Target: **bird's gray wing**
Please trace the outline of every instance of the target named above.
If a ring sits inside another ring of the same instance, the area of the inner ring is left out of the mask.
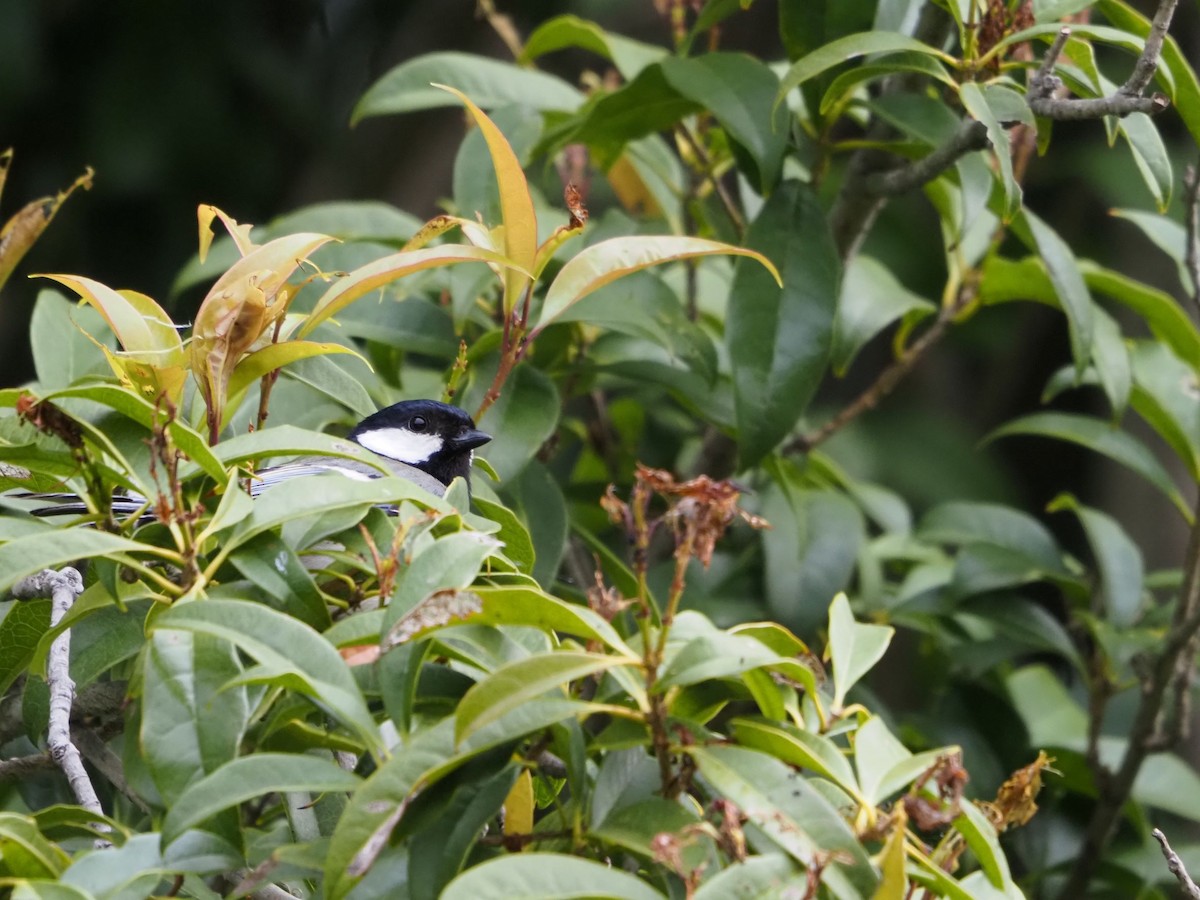
[[[367,480],[380,477],[378,470],[354,460],[329,457],[312,457],[263,469],[256,473],[250,483],[250,494],[256,497],[266,489],[293,478],[330,473],[334,473],[360,480]],[[444,495],[447,487],[427,473],[412,466],[396,461],[383,459],[391,474],[405,479],[439,497]]]

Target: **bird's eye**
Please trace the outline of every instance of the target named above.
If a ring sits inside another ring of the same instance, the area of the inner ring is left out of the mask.
[[[427,423],[425,418],[421,416],[414,416],[410,422],[410,428],[411,430],[420,432],[425,430]]]

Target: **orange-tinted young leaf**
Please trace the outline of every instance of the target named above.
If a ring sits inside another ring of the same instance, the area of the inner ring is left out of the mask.
[[[90,167],[69,186],[54,197],[43,197],[28,204],[19,211],[0,228],[0,288],[4,285],[19,262],[50,223],[63,203],[78,188],[91,189],[93,171]],[[0,189],[2,189],[12,157],[11,149],[0,155]]]
[[[485,138],[497,177],[504,230],[504,253],[515,265],[505,276],[505,314],[511,313],[530,280],[529,274],[534,270],[537,247],[537,222],[532,200],[522,168],[510,144],[492,120],[462,92],[452,87],[434,84],[453,94],[466,106]]]
[[[777,282],[781,279],[775,266],[765,257],[757,252],[712,240],[682,236],[629,236],[609,239],[584,249],[564,266],[548,290],[536,330],[540,331],[571,305],[588,294],[623,276],[642,269],[668,262],[710,255],[739,255],[755,259],[771,272]]]
[[[208,204],[201,204],[198,208],[199,238],[199,249],[198,254],[200,262],[204,262],[214,236],[212,228],[213,219],[219,217],[225,225],[241,256],[245,256],[257,247],[249,237],[253,226],[249,224],[241,224],[216,207]]]
[[[457,244],[446,244],[393,254],[356,269],[332,285],[320,299],[307,319],[297,332],[297,337],[305,337],[321,323],[364,295],[403,276],[420,270],[463,262],[484,262],[516,270],[525,278],[531,277],[529,271],[502,255],[479,247]]]
[[[45,275],[79,294],[83,302],[91,304],[100,312],[121,344],[124,353],[109,356],[118,377],[126,373],[126,363],[138,363],[138,371],[147,366],[160,371],[164,380],[160,386],[165,389],[178,378],[166,374],[169,370],[182,368],[185,359],[182,341],[168,314],[150,296],[131,290],[114,290],[99,282],[82,276]],[[148,381],[132,376],[136,384],[154,383],[148,372]],[[179,398],[173,389],[167,391],[174,401]],[[118,365],[113,358],[123,359]]]

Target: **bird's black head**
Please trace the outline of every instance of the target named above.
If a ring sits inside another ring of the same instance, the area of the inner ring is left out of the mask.
[[[476,429],[472,418],[462,409],[432,400],[411,400],[400,402],[381,410],[362,420],[349,435],[350,439],[381,456],[408,464],[424,471],[447,486],[457,476],[468,478],[474,449],[490,441],[492,436]]]

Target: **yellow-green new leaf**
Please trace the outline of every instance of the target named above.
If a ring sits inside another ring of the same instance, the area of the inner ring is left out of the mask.
[[[504,135],[489,117],[462,92],[446,85],[433,85],[452,93],[465,105],[484,136],[496,172],[504,231],[504,254],[516,264],[506,273],[504,307],[506,315],[511,312],[532,277],[537,249],[537,223],[531,195],[520,163]]]
[[[200,262],[204,262],[214,236],[212,228],[213,219],[219,217],[225,226],[238,251],[243,258],[258,246],[251,239],[250,235],[253,225],[239,223],[214,205],[202,204],[198,208],[199,238],[198,255]]]
[[[540,331],[574,303],[596,290],[627,274],[663,263],[711,255],[735,255],[749,257],[761,263],[781,285],[779,272],[767,257],[754,251],[707,239],[682,236],[624,236],[603,241],[586,248],[566,263],[548,289],[536,330]]]
[[[397,253],[372,262],[353,271],[330,287],[317,303],[309,317],[297,331],[297,337],[305,337],[321,323],[367,293],[408,274],[425,269],[465,262],[484,262],[519,271],[524,278],[529,271],[507,257],[479,247],[459,244],[448,244]]]
[[[266,375],[292,362],[317,356],[340,353],[353,354],[369,366],[367,360],[351,348],[334,342],[318,342],[297,340],[267,345],[249,354],[239,362],[230,377],[227,388],[227,395],[231,402],[225,413],[226,420],[232,414],[236,405],[233,401],[254,382]]]

